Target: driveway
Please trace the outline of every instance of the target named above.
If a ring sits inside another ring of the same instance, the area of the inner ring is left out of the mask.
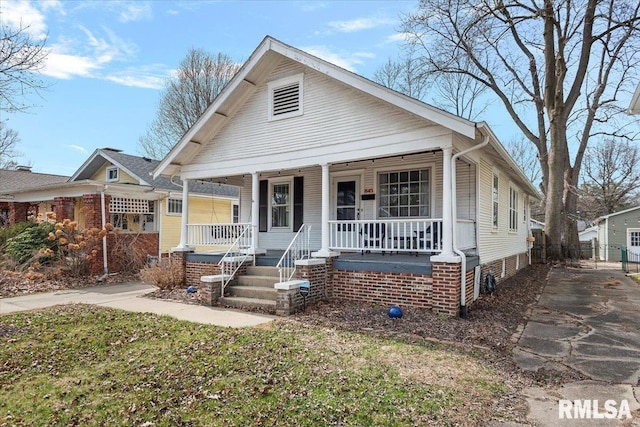
[[[523,390],[530,408],[529,419],[537,425],[548,426],[595,426],[640,425],[640,404],[637,399],[640,385],[640,286],[620,271],[553,268],[550,273],[544,290],[520,336],[514,351],[515,361],[522,369],[536,371],[542,368],[550,370],[573,370],[582,374],[587,379],[554,388],[533,387]],[[626,418],[626,404],[632,417]],[[618,415],[619,419],[608,419],[609,415]]]
[[[169,316],[182,320],[228,327],[240,327],[255,326],[272,321],[274,316],[250,313],[235,310],[227,309],[145,298],[144,295],[154,291],[155,287],[139,282],[132,282],[123,284],[107,285],[102,285],[90,288],[63,290],[52,292],[0,299],[0,315],[21,311],[40,309],[56,305],[77,303],[91,304],[137,312],[146,312]]]

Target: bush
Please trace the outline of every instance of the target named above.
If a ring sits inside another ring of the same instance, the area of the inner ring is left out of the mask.
[[[42,223],[32,223],[15,236],[8,239],[5,248],[5,253],[18,263],[23,264],[27,263],[36,256],[41,263],[52,255],[47,252],[47,256],[43,256],[47,250],[50,250],[57,245],[48,239],[49,234],[54,230],[54,226],[46,222]]]
[[[33,227],[39,225],[35,222],[31,221],[24,221],[6,228],[0,228],[0,248],[4,247],[10,238],[12,238],[22,233],[28,228]]]
[[[140,270],[140,276],[143,281],[147,283],[152,284],[163,290],[168,290],[177,288],[183,286],[183,267],[181,261],[166,259],[163,260],[148,266]]]

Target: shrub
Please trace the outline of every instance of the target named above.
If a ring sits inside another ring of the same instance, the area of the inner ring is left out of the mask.
[[[37,226],[37,223],[32,221],[26,221],[4,228],[0,228],[0,248],[4,247],[10,238],[12,238],[22,233],[28,228],[32,227]]]
[[[40,256],[45,254],[39,251],[41,250],[51,249],[55,247],[55,243],[48,240],[48,235],[53,231],[54,227],[51,223],[44,222],[42,223],[32,223],[15,236],[7,240],[5,248],[5,253],[20,264],[26,264],[36,256],[40,263],[48,257]]]
[[[180,261],[168,259],[164,259],[160,261],[147,266],[140,271],[140,276],[143,281],[147,283],[152,284],[163,290],[168,290],[177,288],[183,285],[183,267]]]
[[[48,233],[47,239],[56,244],[58,257],[62,268],[66,274],[72,277],[77,277],[89,274],[92,261],[97,256],[100,239],[107,235],[111,225],[107,223],[107,228],[101,230],[96,228],[87,229],[81,232],[78,228],[78,223],[69,219],[65,219],[61,222],[55,223],[54,230]]]

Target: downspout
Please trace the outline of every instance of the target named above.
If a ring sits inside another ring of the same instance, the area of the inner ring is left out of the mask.
[[[452,209],[452,219],[454,223],[452,228],[453,244],[453,250],[457,255],[461,257],[461,291],[460,318],[467,319],[466,290],[466,255],[457,246],[457,189],[456,166],[456,160],[460,157],[472,151],[485,147],[489,142],[489,136],[483,134],[484,138],[481,143],[453,155],[451,159],[451,170],[452,176],[451,191],[452,197],[451,201]],[[477,125],[477,128],[485,127],[485,123],[481,123]],[[475,196],[479,198],[479,194]],[[479,128],[480,133],[482,134],[482,132]]]
[[[108,275],[108,264],[107,241],[107,235],[105,235],[102,240],[103,262],[103,275],[97,279],[101,283]],[[101,196],[101,221],[102,227],[104,230],[106,225],[105,210],[105,195],[104,190],[100,192]]]

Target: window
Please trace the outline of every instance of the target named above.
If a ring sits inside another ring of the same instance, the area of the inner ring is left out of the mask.
[[[499,180],[498,175],[494,173],[493,175],[492,194],[493,205],[492,216],[492,224],[494,229],[498,228],[499,204]]]
[[[430,169],[415,169],[417,170],[396,171],[379,173],[378,177],[379,189],[378,187],[379,199],[379,217],[430,217]]]
[[[635,248],[640,248],[640,231],[630,230],[628,231],[629,235],[629,246],[632,248],[637,249]]]
[[[233,203],[232,206],[232,223],[237,224],[235,223],[239,223],[239,206],[237,203]]]
[[[171,198],[167,200],[167,214],[170,215],[181,215],[182,213],[182,199],[171,199]]]
[[[106,181],[111,182],[118,181],[119,177],[119,171],[117,167],[115,166],[111,166],[106,168]]]
[[[291,223],[290,218],[291,209],[290,196],[290,183],[277,182],[272,184],[271,211],[271,228],[289,228]]]
[[[269,100],[268,104],[269,112],[269,120],[275,120],[302,115],[303,113],[303,73],[293,76],[268,83],[268,92]]]
[[[109,204],[109,221],[114,227],[124,231],[136,232],[149,231],[155,231],[155,202],[141,199],[130,199],[114,197]]]
[[[510,186],[510,192],[509,215],[509,230],[512,232],[517,232],[518,228],[518,191]]]

